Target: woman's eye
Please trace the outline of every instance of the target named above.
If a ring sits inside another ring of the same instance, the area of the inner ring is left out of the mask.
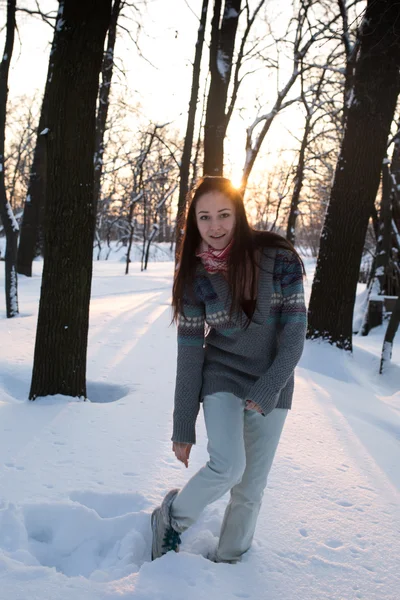
[[[203,221],[208,219],[208,216],[206,215],[202,215],[201,217],[200,215],[200,220],[204,220]]]
[[[227,218],[230,217],[230,213],[224,213],[220,216],[223,218]]]

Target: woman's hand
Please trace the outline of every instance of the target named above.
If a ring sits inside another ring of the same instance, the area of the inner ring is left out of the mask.
[[[259,414],[263,414],[262,410],[260,406],[254,402],[250,400],[246,400],[245,410],[253,410],[259,413]]]
[[[184,443],[173,442],[172,449],[177,459],[181,462],[188,468],[188,463],[191,450],[192,446],[192,444]]]

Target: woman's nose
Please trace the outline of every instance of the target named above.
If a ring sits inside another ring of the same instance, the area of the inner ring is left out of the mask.
[[[210,230],[213,231],[219,231],[220,227],[220,223],[216,221],[211,221],[210,224]]]

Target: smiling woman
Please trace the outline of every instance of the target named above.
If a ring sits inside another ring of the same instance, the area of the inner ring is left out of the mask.
[[[196,218],[197,226],[203,242],[203,246],[202,250],[204,250],[207,243],[217,250],[221,250],[231,242],[233,235],[236,222],[233,202],[225,194],[215,191],[203,195],[198,201],[196,205]]]
[[[179,548],[180,534],[196,521],[205,507],[231,489],[231,500],[226,510],[216,555],[211,558],[216,562],[237,562],[251,545],[263,493],[293,394],[294,369],[301,355],[305,334],[306,317],[302,280],[302,263],[292,245],[283,238],[271,232],[255,231],[249,226],[241,192],[233,187],[229,179],[221,177],[203,177],[192,191],[178,269],[175,274],[173,293],[174,316],[178,325],[178,350],[172,451],[187,468],[192,446],[195,442],[195,424],[202,401],[208,437],[209,462],[180,490],[172,489],[153,513],[151,522],[153,533],[152,559]]]

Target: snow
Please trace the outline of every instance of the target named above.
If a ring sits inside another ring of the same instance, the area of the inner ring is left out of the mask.
[[[324,343],[308,342],[297,371],[293,409],[289,414],[266,491],[253,546],[238,565],[215,564],[203,557],[215,547],[227,497],[208,507],[197,524],[183,535],[182,550],[150,563],[150,514],[169,488],[181,486],[207,459],[204,423],[200,415],[197,446],[193,449],[188,471],[173,458],[170,441],[176,353],[175,331],[171,323],[170,299],[173,261],[150,263],[148,272],[141,273],[139,263],[132,263],[130,276],[125,276],[118,252],[107,261],[95,261],[88,352],[88,401],[58,396],[28,402],[40,286],[42,261],[34,261],[32,278],[19,277],[20,316],[10,320],[2,312],[0,327],[0,599],[107,600],[230,600],[240,598],[259,600],[397,600],[400,587],[400,342],[395,339],[392,358],[382,377],[378,372],[385,327],[374,329],[367,337],[355,336],[353,356]],[[309,298],[314,263],[306,258],[306,294]]]
[[[392,344],[390,342],[386,342],[386,340],[383,345],[382,358],[384,364],[391,359],[392,348]]]
[[[235,9],[232,7],[229,8],[229,9],[225,11],[223,19],[226,20],[233,18],[238,18],[239,14],[239,12]]]
[[[346,107],[349,108],[350,108],[352,104],[355,97],[354,92],[354,87],[353,87],[348,91],[347,96]]]
[[[217,54],[217,67],[222,79],[225,81],[230,68],[230,65],[228,59],[226,55],[222,50],[218,49]]]
[[[13,232],[18,232],[19,230],[19,226],[17,221],[12,210],[11,206],[8,201],[6,204],[6,210],[8,217],[9,221],[10,221]]]
[[[10,298],[11,300],[10,305],[12,316],[18,314],[18,288],[17,290],[18,282],[18,275],[15,266],[12,266],[10,276]]]
[[[400,235],[395,222],[393,218],[392,221],[392,228],[395,234],[397,241],[398,246],[400,247]]]
[[[57,18],[56,29],[57,33],[58,32],[62,31],[63,28],[65,23],[65,20],[61,18]]]

